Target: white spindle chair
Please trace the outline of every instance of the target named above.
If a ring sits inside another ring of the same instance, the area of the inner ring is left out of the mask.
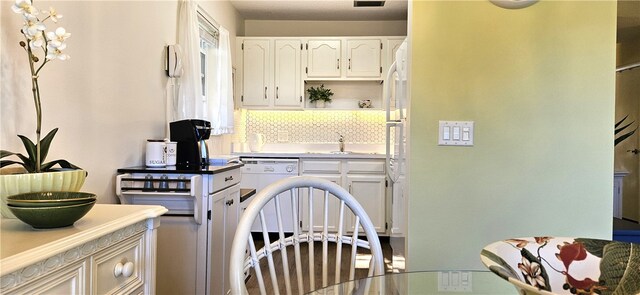
[[[248,294],[245,283],[245,275],[253,268],[261,294],[278,294],[282,291],[287,294],[292,294],[292,283],[293,273],[290,277],[289,268],[295,266],[297,290],[300,294],[340,282],[343,244],[353,245],[351,250],[348,281],[354,279],[357,248],[369,249],[371,259],[369,263],[368,276],[384,274],[384,263],[381,246],[375,228],[363,208],[350,193],[335,183],[321,178],[305,176],[298,176],[281,180],[268,186],[256,195],[242,215],[232,244],[230,258],[230,278],[231,294]],[[309,218],[309,225],[306,230],[294,225],[292,235],[284,236],[280,200],[284,197],[291,198],[293,224],[297,225],[300,220],[300,211],[305,210],[313,216],[313,198],[322,198],[323,208],[315,208],[322,210],[322,231],[314,231],[313,218]],[[278,240],[271,241],[264,225],[266,221],[262,208],[273,199],[275,204],[277,220],[278,232]],[[336,232],[330,232],[328,228],[329,218],[329,201],[335,197],[339,203],[338,227]],[[316,284],[314,267],[318,261],[314,261],[314,242],[322,242],[322,284]],[[257,218],[262,226],[262,236],[265,246],[260,249],[256,248],[251,232],[251,228]],[[346,220],[350,215],[344,214],[350,210],[355,216],[355,225],[359,224],[364,231],[367,240],[358,238],[360,226],[353,226],[353,233],[347,233],[344,227]],[[309,263],[304,269],[309,273],[307,282],[303,282],[303,269],[300,245],[307,242],[309,254]],[[272,290],[267,291],[260,263],[263,258],[267,259],[268,269]],[[272,254],[280,250],[282,265],[276,267]],[[328,257],[329,243],[336,243],[336,257]],[[329,278],[329,262],[336,262],[332,282]],[[291,247],[294,252],[293,265],[289,265],[287,251]],[[358,293],[368,290],[369,286],[354,286]],[[303,198],[308,198],[303,208]],[[279,290],[283,285],[285,290]],[[301,204],[299,211],[297,205]]]

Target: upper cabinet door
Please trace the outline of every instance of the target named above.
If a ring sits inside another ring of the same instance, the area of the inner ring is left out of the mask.
[[[341,78],[341,40],[311,40],[306,44],[308,45],[307,66],[307,78]]]
[[[243,106],[269,106],[270,90],[269,88],[271,79],[270,49],[269,44],[271,42],[267,39],[254,39],[243,41],[243,65],[242,102]]]
[[[346,75],[347,77],[374,78],[378,78],[382,76],[382,69],[381,58],[382,44],[380,39],[357,39],[353,40],[347,40],[347,68]]]
[[[291,107],[302,107],[303,99],[301,65],[301,60],[302,44],[300,40],[275,40],[274,50],[275,54],[274,88],[274,106]]]
[[[391,38],[387,40],[386,52],[387,60],[387,62],[385,68],[386,69],[388,69],[393,62],[395,61],[396,53],[400,46],[404,40],[404,39],[395,38],[393,39]]]

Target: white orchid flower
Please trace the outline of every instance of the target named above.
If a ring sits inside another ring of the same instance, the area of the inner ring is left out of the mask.
[[[51,44],[47,44],[47,52],[46,59],[51,60],[56,59],[63,60],[63,61],[68,59],[71,57],[68,55],[63,53],[59,48],[51,46]]]
[[[45,41],[44,38],[44,34],[40,31],[37,32],[37,33],[32,36],[32,38],[30,38],[29,45],[32,48],[40,48],[44,45]]]
[[[67,38],[69,38],[71,34],[66,32],[66,30],[62,27],[58,27],[55,32],[47,32],[46,35],[47,38],[49,43],[52,47],[60,49],[64,49],[66,46],[64,42]]]
[[[12,6],[12,10],[16,13],[20,13],[26,15],[36,15],[38,14],[38,10],[33,6],[31,0],[16,0],[15,4]]]
[[[23,34],[29,39],[31,40],[37,33],[45,30],[46,26],[38,20],[38,18],[32,15],[29,15],[25,14],[25,23],[22,30]]]
[[[57,12],[53,7],[49,7],[51,8],[47,11],[48,10],[44,10],[41,12],[45,14],[55,23],[57,23],[58,19],[62,18],[64,16],[62,15],[57,13]]]

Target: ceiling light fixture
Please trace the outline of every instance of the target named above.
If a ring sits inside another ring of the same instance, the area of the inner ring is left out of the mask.
[[[385,1],[369,0],[354,0],[354,7],[383,7],[385,3]]]
[[[491,2],[495,5],[503,8],[510,9],[519,9],[527,7],[532,5],[538,2],[538,0],[488,0]]]

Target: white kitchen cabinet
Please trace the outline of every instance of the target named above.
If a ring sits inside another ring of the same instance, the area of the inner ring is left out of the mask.
[[[331,180],[349,191],[358,201],[366,211],[378,233],[386,233],[387,228],[386,211],[387,184],[384,165],[384,159],[301,159],[301,175],[314,176]],[[302,225],[304,229],[308,229],[309,211],[305,200],[309,193],[303,189],[300,193],[303,198],[303,203],[301,207]],[[333,232],[337,232],[339,202],[329,204],[333,217],[330,217],[329,230]],[[313,208],[313,215],[316,220],[315,225],[321,218],[324,206],[321,195],[316,198]],[[355,219],[351,213],[345,215],[344,228],[349,232],[353,231]],[[321,224],[313,230],[322,230]]]
[[[396,53],[405,38],[401,38],[391,38],[387,39],[386,54],[385,52],[386,58],[386,62],[385,64],[383,73],[386,73],[392,63],[395,61]]]
[[[382,43],[380,39],[347,39],[347,63],[346,78],[382,78],[382,61],[381,59]]]
[[[244,38],[239,40],[242,59],[242,70],[241,105],[246,108],[302,108],[303,101],[302,68],[302,44],[300,40],[290,39],[275,39],[271,38],[263,39]]]
[[[312,229],[316,232],[323,232],[323,213],[325,205],[324,200],[324,194],[320,191],[315,191],[313,197],[312,212],[314,228]],[[330,198],[327,203],[328,208],[328,232],[337,232],[339,223],[339,201],[335,198]],[[308,230],[309,226],[310,216],[308,197],[309,194],[308,189],[303,188],[298,192],[303,197],[299,206],[303,231],[304,230]],[[328,180],[342,186],[342,178],[340,174],[306,174],[304,175],[312,176]]]
[[[386,196],[386,175],[346,175],[348,191],[358,200],[358,202],[362,205],[373,224],[377,232],[382,233],[386,232],[386,208],[385,204]],[[352,231],[355,223],[355,218],[351,213],[349,220],[350,221],[349,230]],[[362,233],[363,229],[360,227],[358,232]]]
[[[1,286],[0,293],[5,294],[155,294],[156,248],[156,231],[159,224],[159,216],[168,211],[162,206],[141,206],[97,204],[86,216],[76,222],[73,226],[51,230],[35,231],[29,226],[16,219],[1,219],[2,237],[0,246],[3,250],[0,263]]]
[[[300,40],[284,40],[276,39],[274,42],[274,49],[275,55],[274,62],[275,66],[274,71],[274,75],[275,97],[273,105],[276,107],[290,107],[297,108],[301,107],[303,102],[302,67],[302,44]]]
[[[341,67],[342,47],[342,39],[315,39],[308,41],[306,46],[307,52],[307,78],[340,78],[342,75]]]
[[[269,87],[271,84],[271,75],[272,71],[270,45],[271,41],[267,39],[244,40],[241,46],[243,63],[242,68],[243,77],[242,90],[242,96],[241,100],[244,107],[268,107],[270,104],[269,95]]]
[[[308,80],[331,79],[348,79],[352,78],[379,79],[382,77],[382,43],[381,39],[341,38],[333,38],[329,39],[309,39],[307,42],[307,66],[306,71]],[[343,44],[346,44],[343,51]]]
[[[231,247],[237,226],[239,218],[240,188],[239,181],[235,184],[223,190],[213,194],[210,198],[210,205],[212,218],[211,223],[211,236],[209,240],[213,241],[210,251],[213,258],[209,260],[211,264],[210,283],[211,289],[207,294],[226,294],[226,291],[230,289],[228,273],[229,271],[229,260]]]

